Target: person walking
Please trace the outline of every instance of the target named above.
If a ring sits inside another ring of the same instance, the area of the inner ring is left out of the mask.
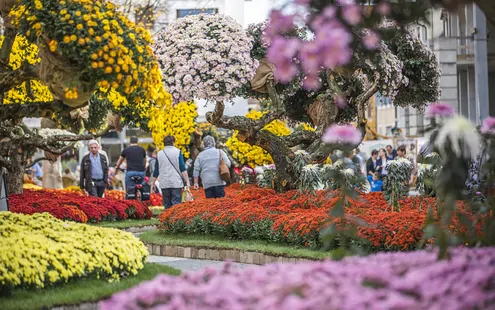
[[[216,148],[216,143],[214,138],[208,135],[203,138],[204,149],[197,157],[194,164],[194,170],[193,174],[194,180],[194,187],[196,191],[199,187],[198,178],[201,177],[202,182],[206,198],[221,198],[225,196],[225,187],[226,183],[221,179],[219,170],[221,160],[230,168],[231,162],[224,151]]]
[[[387,176],[388,172],[387,167],[387,163],[388,159],[386,150],[384,149],[380,149],[379,153],[379,157],[376,164],[377,164],[376,171],[380,176],[380,178],[383,178]]]
[[[102,197],[107,186],[108,178],[108,164],[107,157],[99,153],[99,143],[95,140],[90,140],[88,146],[90,152],[82,158],[81,162],[80,183],[80,188],[88,195],[93,196]]]
[[[366,167],[366,173],[368,180],[370,183],[371,184],[373,180],[373,178],[376,174],[378,157],[378,152],[375,148],[375,150],[372,150],[371,157],[367,160]]]
[[[158,152],[153,175],[152,183],[156,192],[155,180],[158,178],[160,188],[161,188],[163,204],[165,209],[171,208],[171,207],[180,203],[184,186],[190,187],[190,183],[187,175],[184,158],[182,152],[174,146],[175,138],[169,135],[164,138],[164,149]]]
[[[135,135],[130,138],[130,146],[124,149],[121,154],[119,158],[115,167],[117,171],[120,169],[120,165],[125,161],[126,161],[127,170],[125,176],[125,187],[126,193],[130,189],[134,189],[136,185],[132,177],[136,176],[140,176],[142,181],[138,183],[141,184],[144,182],[146,166],[146,150],[138,145],[138,139]]]

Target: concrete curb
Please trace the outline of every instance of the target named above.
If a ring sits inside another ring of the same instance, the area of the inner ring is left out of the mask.
[[[217,249],[183,246],[177,246],[161,245],[145,243],[151,255],[183,258],[211,260],[221,261],[230,260],[237,263],[261,265],[269,263],[292,263],[296,262],[318,260],[316,259],[295,257],[279,256],[256,252],[238,250],[234,249]]]
[[[148,231],[157,229],[157,225],[148,225],[146,226],[136,227],[132,227],[121,229],[124,231],[132,233],[141,233],[146,232]]]

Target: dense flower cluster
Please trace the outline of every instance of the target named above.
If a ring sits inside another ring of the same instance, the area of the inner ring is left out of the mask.
[[[138,201],[126,200],[120,200],[121,197],[99,198],[86,196],[80,192],[72,191],[50,190],[24,190],[24,194],[16,194],[9,196],[10,210],[15,213],[30,214],[41,213],[46,212],[61,220],[67,220],[84,223],[89,222],[111,221],[118,220],[151,218],[152,214],[148,207]]]
[[[83,277],[91,277],[115,279],[128,275],[134,275],[143,267],[148,255],[146,247],[136,238],[132,234],[114,229],[108,229],[57,220],[49,214],[35,214],[31,216],[7,212],[0,212],[0,229],[1,233],[0,252],[0,291],[6,291],[17,287],[30,288],[41,288]]]
[[[29,96],[27,96],[26,87],[26,83],[30,83],[30,87],[33,95],[36,100],[41,102],[45,102],[53,100],[53,97],[48,88],[37,80],[33,80],[28,82],[25,82],[11,89],[4,94],[4,104],[17,104],[35,101]],[[40,60],[38,56],[38,47],[34,44],[29,43],[25,36],[19,35],[15,38],[9,60],[9,65],[11,70],[15,70],[19,69],[22,63],[25,62],[32,65],[38,64]],[[0,47],[3,43],[4,37],[0,35]]]
[[[175,102],[189,101],[195,98],[211,100],[229,100],[233,98],[237,89],[246,84],[254,77],[258,62],[250,57],[250,52],[253,44],[252,39],[233,18],[219,14],[211,15],[201,14],[188,16],[178,19],[170,24],[164,31],[158,34],[157,41],[154,48],[162,70],[165,89],[171,93]]]
[[[318,191],[314,196],[294,191],[278,194],[271,190],[248,186],[245,190],[236,187],[227,189],[226,198],[213,200],[195,196],[196,201],[184,203],[163,212],[160,216],[162,230],[173,233],[219,234],[229,238],[265,240],[318,248],[322,245],[320,234],[321,228],[328,224],[330,210],[340,198],[334,192]],[[393,212],[381,193],[361,194],[357,200],[350,200],[350,205],[346,207],[347,220],[344,224],[340,218],[330,219],[330,221],[342,225],[359,223],[358,236],[366,240],[374,250],[410,250],[415,248],[423,236],[423,229],[427,215],[428,206],[435,206],[436,200],[431,198],[407,197],[401,201],[401,212]],[[462,203],[458,212],[468,215]],[[357,242],[366,242],[363,240],[353,240]]]
[[[238,139],[239,132],[235,131],[231,137],[227,140],[226,145],[232,152],[233,157],[241,164],[247,164],[254,167],[273,163],[273,160],[268,152],[258,146],[253,146]],[[275,120],[268,124],[261,130],[266,130],[278,136],[288,136],[291,132],[284,122],[279,120]],[[254,110],[252,110],[246,114],[246,117],[255,120],[261,118],[265,113]]]
[[[228,263],[221,270],[205,269],[196,273],[191,273],[177,277],[162,275],[149,282],[144,283],[116,295],[100,304],[101,310],[124,309],[149,309],[153,308],[168,309],[302,309],[308,310],[325,309],[381,309],[385,310],[400,309],[487,309],[494,308],[495,248],[470,249],[453,249],[453,259],[448,261],[437,261],[435,251],[419,251],[407,253],[390,253],[378,254],[366,257],[353,257],[338,261],[307,262],[294,264],[274,264],[241,270],[233,268]]]
[[[175,137],[175,146],[181,149],[185,157],[189,157],[188,147],[190,142],[190,135],[195,131],[196,119],[198,115],[196,104],[192,101],[190,102],[181,102],[176,105],[168,104],[163,111],[159,111],[161,112],[147,124],[152,132],[152,136],[155,144],[158,148],[163,148],[163,140],[165,136],[171,135]]]
[[[160,79],[160,72],[151,47],[151,37],[148,31],[141,27],[137,27],[121,13],[117,11],[114,4],[106,1],[74,0],[35,2],[23,0],[11,11],[13,23],[21,33],[25,34],[30,43],[36,43],[45,53],[40,53],[42,65],[46,65],[51,56],[69,60],[66,66],[73,66],[79,69],[76,76],[66,76],[63,99],[78,99],[80,92],[88,92],[90,97],[97,85],[105,89],[113,89],[130,98],[137,104],[151,100],[156,100],[161,96],[156,88]],[[61,81],[45,81],[50,86],[54,86],[51,82]]]

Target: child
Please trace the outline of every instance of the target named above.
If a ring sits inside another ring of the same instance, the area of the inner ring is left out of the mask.
[[[383,182],[380,178],[380,177],[376,172],[373,176],[373,180],[372,180],[370,185],[371,187],[371,192],[378,192],[382,191]]]

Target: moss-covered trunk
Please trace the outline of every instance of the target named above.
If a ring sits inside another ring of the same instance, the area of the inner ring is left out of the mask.
[[[10,157],[11,164],[8,170],[8,191],[9,195],[12,194],[22,193],[23,191],[24,175],[24,171],[26,166],[26,162],[21,154],[17,154]]]

